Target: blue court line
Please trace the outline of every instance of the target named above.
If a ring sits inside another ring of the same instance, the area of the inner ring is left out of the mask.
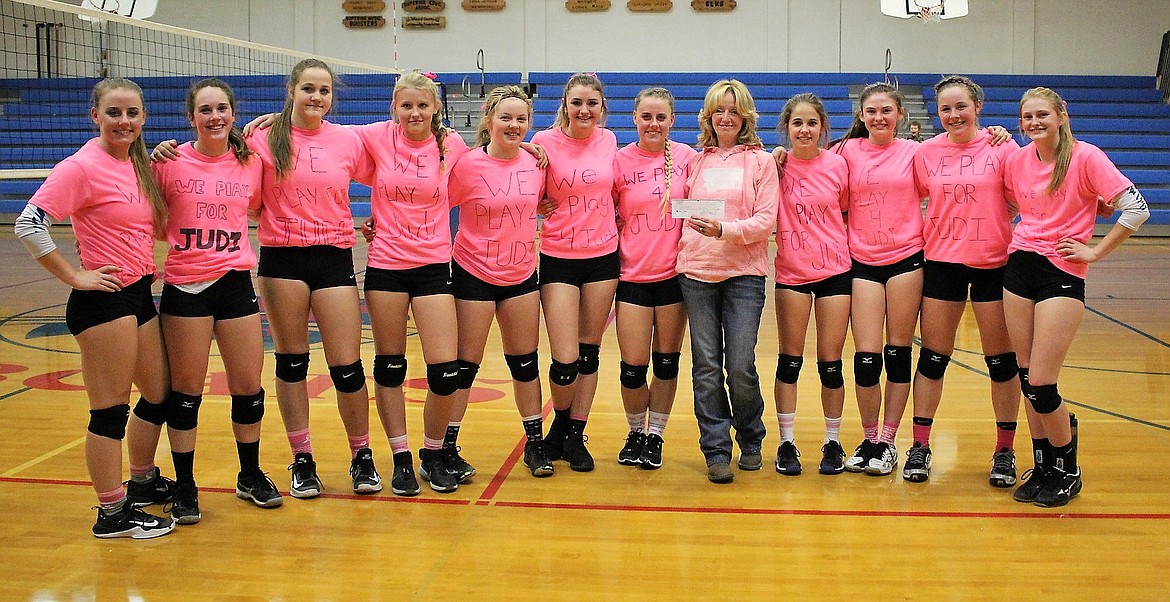
[[[1152,341],[1166,348],[1170,348],[1170,343],[1134,327],[1122,321],[1112,317],[1102,312],[1091,307],[1086,306],[1086,310],[1128,330]]]

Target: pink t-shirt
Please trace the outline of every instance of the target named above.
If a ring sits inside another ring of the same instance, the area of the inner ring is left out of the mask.
[[[1058,256],[1055,249],[1058,242],[1067,237],[1085,244],[1091,239],[1096,216],[1097,197],[1112,200],[1133,184],[1116,168],[1103,151],[1088,142],[1076,141],[1066,176],[1060,187],[1051,194],[1046,192],[1054,167],[1040,162],[1033,142],[1012,154],[1007,160],[1005,181],[1008,189],[1008,197],[1019,204],[1020,220],[1014,231],[1010,248],[1034,252],[1046,257],[1058,268],[1070,274],[1083,278],[1088,274],[1088,264],[1070,262]]]
[[[252,156],[242,165],[231,151],[215,158],[200,154],[189,141],[179,148],[178,160],[157,162],[152,165],[169,209],[166,231],[168,250],[164,271],[164,280],[170,284],[184,284],[214,280],[233,270],[251,270],[256,264],[256,256],[248,237],[248,208],[259,208],[263,166],[259,158]]]
[[[328,245],[351,249],[355,242],[354,222],[350,210],[349,187],[351,180],[371,182],[374,167],[358,135],[349,129],[326,121],[317,130],[292,129],[292,164],[282,180],[277,179],[266,130],[250,137],[247,142],[263,161],[262,207],[258,225],[258,240],[262,246],[302,247],[316,245]]]
[[[634,142],[617,151],[615,162],[614,199],[623,224],[619,234],[619,250],[621,266],[620,280],[630,282],[656,282],[675,276],[679,242],[684,220],[671,218],[669,206],[662,208],[662,200],[666,192],[665,152],[652,153],[643,151]],[[670,141],[672,170],[670,198],[683,198],[687,164],[698,152],[686,145]]]
[[[844,141],[831,149],[845,158],[850,174],[850,206],[848,223],[849,247],[851,257],[864,264],[878,266],[890,265],[922,250],[924,246],[921,201],[914,174],[914,157],[919,143],[904,139],[895,139],[886,146],[875,145],[865,137]]]
[[[536,207],[544,196],[546,176],[537,165],[537,158],[522,150],[516,158],[505,160],[492,158],[480,147],[467,152],[451,170],[448,189],[452,203],[460,206],[458,231],[454,243],[453,258],[457,264],[481,280],[499,286],[520,284],[535,272],[537,256],[535,242],[537,227]]]
[[[572,138],[557,128],[536,132],[531,142],[544,146],[550,163],[546,171],[546,195],[559,203],[558,209],[544,220],[541,230],[541,253],[564,259],[581,259],[599,257],[612,253],[617,249],[618,239],[612,194],[613,182],[613,163],[617,148],[616,136],[610,131],[600,127],[595,129],[589,138],[581,140]]]
[[[467,150],[466,144],[457,133],[450,131],[444,138],[444,169],[440,174],[440,153],[433,135],[422,141],[413,141],[404,134],[399,122],[384,121],[353,128],[359,135],[376,167],[375,182],[362,182],[372,185],[372,213],[376,223],[377,235],[369,246],[368,266],[396,271],[425,265],[449,262],[451,257],[450,209],[446,178],[455,163]]]
[[[688,227],[683,227],[676,272],[707,283],[717,283],[739,275],[766,276],[768,271],[768,241],[775,227],[779,190],[776,162],[770,154],[757,147],[738,145],[726,157],[715,147],[708,147],[693,158],[688,165],[684,198],[699,199],[724,199],[726,203],[722,238],[707,237]]]
[[[982,129],[971,142],[964,144],[950,143],[945,132],[920,144],[914,161],[920,196],[929,197],[924,226],[925,256],[928,260],[962,264],[976,268],[992,268],[1004,265],[1007,260],[1011,216],[1004,196],[1003,165],[1007,157],[1020,146],[1013,140],[993,146],[988,143],[989,134]]]
[[[155,273],[153,254],[153,215],[150,201],[140,189],[131,161],[119,161],[104,151],[96,137],[86,142],[79,150],[56,165],[29,202],[60,222],[70,217],[80,251],[81,266],[88,271],[111,265],[120,267],[119,278],[125,286]]]
[[[776,282],[791,286],[809,284],[849,271],[851,264],[847,235],[843,213],[849,210],[849,170],[845,159],[833,152],[821,151],[814,159],[800,160],[789,153],[780,182],[780,200],[777,213],[775,273]]]

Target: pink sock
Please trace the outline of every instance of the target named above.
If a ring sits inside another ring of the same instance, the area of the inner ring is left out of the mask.
[[[670,415],[667,413],[663,413],[650,411],[648,417],[648,432],[651,434],[655,434],[661,437],[663,433]]]
[[[388,439],[393,453],[395,454],[403,452],[408,452],[409,450],[408,435],[401,435],[403,436],[391,437]]]
[[[370,444],[370,438],[368,433],[355,437],[348,437],[348,441],[351,452],[351,459],[356,458],[359,451],[369,448]]]
[[[882,426],[882,432],[880,442],[881,442],[893,445],[899,428],[899,423],[895,422],[884,422]]]
[[[1014,441],[1016,430],[1014,429],[1004,429],[997,425],[997,433],[996,452],[1003,449],[1014,450]]]
[[[305,453],[312,454],[312,449],[310,435],[310,430],[308,428],[297,431],[286,432],[286,435],[289,441],[293,454]]]
[[[782,441],[794,441],[794,425],[795,413],[781,413],[777,413],[778,424],[781,434]]]
[[[570,418],[577,421],[584,422],[588,422],[588,414],[570,414]]]
[[[424,436],[424,448],[430,450],[437,450],[442,449],[443,439],[432,439]]]
[[[126,497],[125,490],[121,485],[117,489],[106,492],[101,492],[97,493],[99,504],[104,510],[111,510],[121,504]]]
[[[876,442],[878,441],[879,431],[879,424],[876,422],[871,424],[863,424],[863,433],[864,437],[867,441]]]
[[[143,477],[152,477],[156,466],[152,461],[151,463],[141,466],[130,465],[129,469],[132,480],[136,477],[142,478]]]
[[[918,443],[924,446],[929,446],[929,441],[932,425],[927,425],[913,424],[913,437],[914,443]]]

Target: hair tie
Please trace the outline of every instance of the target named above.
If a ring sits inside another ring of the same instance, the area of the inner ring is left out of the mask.
[[[423,76],[433,81],[437,81],[438,77],[437,74],[427,71],[429,72],[426,72],[422,73]]]

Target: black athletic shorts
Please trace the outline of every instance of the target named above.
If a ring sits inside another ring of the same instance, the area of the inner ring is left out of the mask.
[[[635,282],[619,281],[617,286],[616,299],[618,303],[626,303],[646,307],[660,307],[684,302],[677,275],[663,280],[652,282]]]
[[[514,285],[497,285],[486,282],[473,275],[463,268],[456,262],[452,262],[452,274],[454,297],[459,300],[500,302],[512,298],[539,291],[539,283],[538,274],[534,271],[532,275],[522,282]]]
[[[308,285],[311,291],[328,288],[347,286],[356,286],[352,249],[343,248],[327,245],[316,245],[305,247],[261,247],[258,266],[258,276],[303,281]]]
[[[160,305],[160,313],[173,316],[194,318],[210,317],[216,320],[227,320],[258,314],[259,308],[256,295],[249,271],[235,270],[226,273],[208,288],[196,294],[186,292],[173,285],[164,285]]]
[[[67,301],[66,312],[66,325],[72,335],[76,336],[89,328],[116,320],[128,316],[136,316],[138,326],[142,326],[158,315],[151,291],[153,276],[145,276],[115,292],[104,291],[72,290]],[[109,353],[117,353],[117,349],[110,349]]]
[[[554,257],[541,253],[539,266],[542,284],[558,283],[569,284],[579,288],[588,283],[619,279],[620,273],[620,261],[618,251],[600,257],[581,259],[566,259]]]
[[[972,302],[981,302],[1002,301],[1003,289],[1004,267],[988,268],[975,268],[960,264],[926,260],[924,272],[923,297],[933,299],[957,302],[966,302],[969,297]]]
[[[1085,280],[1062,270],[1055,266],[1049,259],[1034,252],[1016,250],[1010,254],[1004,277],[1004,289],[1018,296],[1037,302],[1058,297],[1067,297],[1085,303]]]
[[[777,282],[776,290],[789,290],[814,296],[816,298],[821,298],[845,295],[851,295],[852,289],[852,277],[849,271],[840,274],[831,276],[822,280],[801,285],[787,285]]]
[[[364,287],[365,292],[376,291],[406,293],[410,298],[434,295],[453,295],[451,270],[449,262],[425,265],[413,268],[400,270],[391,270],[372,267],[368,267],[365,274]]]
[[[906,258],[887,265],[876,266],[867,264],[854,260],[851,269],[852,278],[870,281],[885,285],[891,279],[902,274],[909,273],[922,268],[925,262],[923,251],[919,251]]]

